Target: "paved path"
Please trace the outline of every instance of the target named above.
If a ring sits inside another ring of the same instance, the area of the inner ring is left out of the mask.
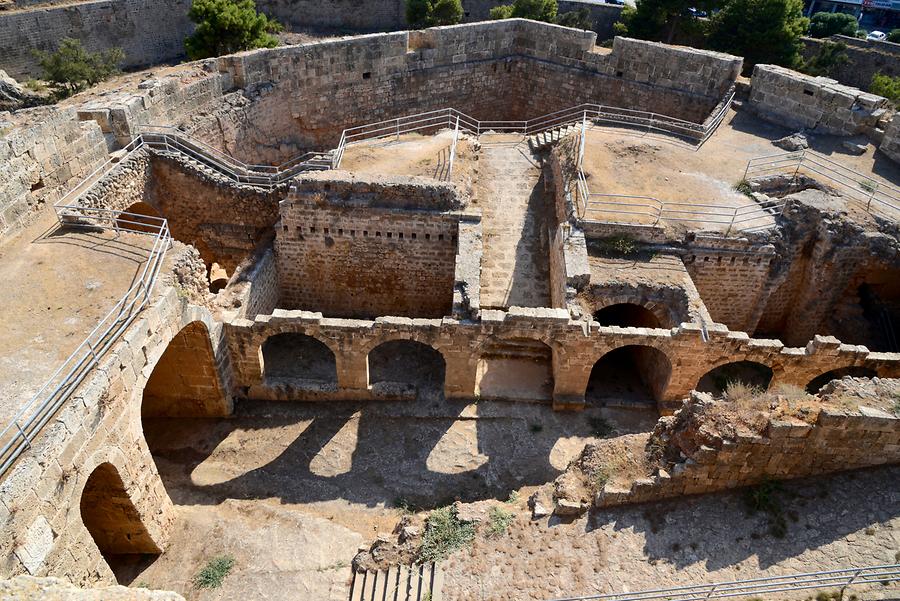
[[[482,136],[479,179],[476,190],[476,204],[483,210],[484,246],[481,281],[481,307],[486,308],[506,308],[511,306],[538,307],[550,307],[549,285],[549,255],[547,243],[546,218],[548,200],[545,196],[540,166],[520,137],[500,136]]]

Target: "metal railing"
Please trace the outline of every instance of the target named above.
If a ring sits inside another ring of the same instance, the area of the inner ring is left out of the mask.
[[[267,188],[272,188],[287,181],[302,172],[316,170],[325,170],[332,167],[333,158],[330,152],[311,152],[296,156],[279,165],[247,164],[212,146],[196,139],[175,128],[168,126],[141,126],[137,137],[147,146],[158,149],[182,154],[193,160],[216,170],[236,182]]]
[[[146,261],[136,282],[104,317],[45,383],[16,414],[0,434],[0,475],[4,474],[24,451],[29,448],[40,431],[101,361],[106,353],[148,303],[171,241],[167,220],[162,218],[104,209],[62,204],[55,207],[60,224],[70,228],[96,229],[100,228],[154,235],[154,240]]]
[[[884,182],[874,180],[869,176],[853,170],[814,151],[806,149],[801,151],[781,153],[752,159],[748,162],[744,175],[745,180],[781,173],[790,175],[794,178],[801,174],[807,175],[818,181],[831,185],[846,198],[868,212],[893,220],[900,220],[900,189]]]
[[[397,139],[404,134],[433,132],[442,129],[455,129],[476,136],[488,133],[511,133],[531,136],[565,127],[589,123],[596,125],[609,124],[620,126],[634,126],[680,137],[701,144],[709,138],[724,118],[733,101],[732,93],[716,115],[704,125],[656,113],[625,108],[587,103],[560,110],[528,120],[479,120],[453,108],[445,108],[381,121],[345,129],[335,150],[331,151],[331,164],[333,169],[339,169],[346,148],[364,142],[393,138]]]
[[[893,564],[861,568],[852,568],[779,576],[661,589],[559,598],[552,601],[705,601],[711,599],[758,597],[762,595],[814,589],[840,589],[867,584],[886,584],[900,580],[900,564]]]

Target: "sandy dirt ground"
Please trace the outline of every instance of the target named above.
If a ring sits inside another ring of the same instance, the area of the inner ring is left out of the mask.
[[[139,276],[153,242],[153,236],[109,231],[63,230],[58,228],[54,213],[48,212],[36,222],[0,246],[0,279],[7,283],[0,290],[4,326],[0,335],[0,422],[5,423],[42,385],[120,299]]]
[[[191,600],[234,599],[347,599],[351,574],[349,565],[358,548],[391,531],[406,506],[424,510],[456,500],[506,499],[513,490],[520,491],[516,502],[503,504],[517,516],[508,532],[499,536],[478,535],[471,546],[452,555],[445,564],[444,598],[458,601],[538,599],[732,579],[849,566],[891,563],[900,549],[900,467],[884,468],[785,484],[775,497],[789,524],[786,538],[771,535],[767,513],[749,513],[741,491],[600,511],[573,520],[531,519],[525,500],[536,485],[553,479],[592,437],[601,416],[621,434],[647,431],[655,421],[654,411],[591,408],[581,414],[554,414],[541,405],[484,402],[467,405],[430,400],[413,403],[333,404],[326,415],[313,404],[241,403],[234,418],[209,420],[146,420],[145,430],[168,492],[176,503],[178,517],[168,551],[135,576],[131,584],[178,591]],[[220,590],[194,589],[192,578],[212,556],[232,554],[237,563]]]
[[[790,134],[790,130],[765,122],[745,112],[732,111],[713,136],[700,148],[661,135],[611,128],[595,128],[588,133],[585,154],[585,173],[591,193],[622,195],[650,198],[591,198],[595,203],[588,216],[598,219],[613,219],[612,210],[631,212],[615,218],[648,225],[656,221],[658,203],[652,199],[667,203],[669,209],[663,217],[699,220],[680,224],[689,229],[724,229],[731,208],[753,204],[752,200],[733,189],[743,177],[748,161],[753,158],[785,152],[771,142]],[[809,137],[811,149],[875,181],[900,186],[900,168],[881,153],[870,143],[865,154],[856,157],[843,151],[840,137],[813,134]],[[744,226],[764,227],[775,222],[769,217],[762,216]],[[709,219],[692,211],[723,214]],[[609,202],[628,203],[635,206],[611,206]],[[724,208],[705,208],[698,205],[716,205]]]
[[[402,135],[399,139],[393,138],[367,142],[351,146],[346,150],[341,163],[341,169],[361,173],[368,173],[384,175],[403,175],[429,177],[443,181],[452,181],[465,184],[471,179],[471,174],[477,157],[473,141],[462,135],[458,143],[452,170],[450,170],[450,155],[454,132],[449,130],[444,130],[435,135],[424,136],[416,133]]]
[[[554,414],[546,405],[481,402],[477,404],[451,403],[432,398],[410,403],[329,404],[327,412],[315,404],[241,402],[235,418],[210,420],[146,420],[144,430],[169,493],[178,508],[178,521],[168,551],[134,578],[132,584],[180,591],[190,599],[346,599],[349,593],[350,563],[360,544],[390,532],[403,512],[398,506],[433,508],[457,500],[506,499],[513,490],[529,488],[554,479],[594,436],[597,418],[603,417],[621,433],[648,431],[656,421],[655,411],[592,408],[580,414]],[[224,553],[233,554],[238,563],[223,588],[213,592],[192,590],[191,579],[210,557]]]

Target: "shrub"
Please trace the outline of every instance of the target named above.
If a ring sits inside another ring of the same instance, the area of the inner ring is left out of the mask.
[[[406,0],[406,15],[408,24],[415,28],[422,28],[436,26],[452,25],[461,22],[464,13],[461,0]]]
[[[825,41],[818,53],[803,65],[802,70],[809,74],[819,76],[819,75],[826,76],[830,75],[838,68],[848,63],[849,61],[846,44],[842,42],[836,42]]]
[[[59,48],[54,53],[34,52],[44,73],[44,78],[61,87],[61,97],[68,96],[103,81],[118,72],[118,66],[124,58],[124,53],[120,47],[96,53],[88,52],[77,39],[65,38],[61,41]]]
[[[505,534],[511,524],[514,520],[514,515],[510,512],[500,507],[492,507],[489,512],[488,536],[494,537],[498,537]]]
[[[188,57],[194,60],[222,55],[257,48],[270,48],[278,45],[278,41],[272,34],[282,30],[282,26],[277,22],[258,12],[254,0],[193,0],[188,15],[191,20],[197,24],[195,31],[185,41],[185,46]]]
[[[197,588],[217,588],[221,586],[225,578],[230,572],[234,566],[235,560],[231,555],[223,555],[212,558],[207,564],[194,578],[194,586]]]
[[[557,0],[516,0],[512,5],[501,5],[491,9],[490,13],[491,19],[521,18],[547,22],[552,23],[556,22],[558,7]]]
[[[893,77],[877,73],[873,77],[869,91],[874,94],[887,98],[890,102],[896,106],[900,106],[900,76]]]
[[[837,13],[817,12],[810,18],[809,35],[816,38],[823,38],[838,34],[854,37],[858,29],[858,24],[856,19],[853,15],[844,13]]]
[[[461,521],[458,516],[456,507],[449,506],[432,511],[427,519],[425,531],[418,555],[418,562],[423,563],[440,561],[448,557],[451,553],[468,545],[473,539],[475,535],[475,529],[473,523]]]
[[[436,26],[441,26],[457,24],[462,20],[463,14],[463,8],[460,0],[435,0],[432,6],[430,24]]]
[[[557,23],[562,26],[586,30],[591,30],[593,27],[593,23],[591,19],[589,10],[583,7],[575,11],[570,11],[559,15]]]
[[[886,40],[887,41],[895,43],[900,43],[900,28],[895,28],[888,33]]]
[[[513,5],[498,5],[498,6],[491,8],[489,14],[491,19],[495,20],[506,19],[512,18],[513,9]]]

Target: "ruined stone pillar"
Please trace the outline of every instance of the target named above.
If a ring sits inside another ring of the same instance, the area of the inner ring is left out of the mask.
[[[338,386],[342,391],[367,391],[369,382],[368,365],[368,357],[367,353],[354,350],[349,350],[335,355],[336,363]]]
[[[445,373],[444,394],[447,399],[471,399],[475,397],[475,393],[477,377],[477,361],[473,359],[469,353],[445,352],[444,356],[445,360]]]

